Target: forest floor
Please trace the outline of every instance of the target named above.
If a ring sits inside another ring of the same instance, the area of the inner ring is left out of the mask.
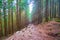
[[[32,24],[30,24],[25,28],[20,31],[18,31],[8,38],[5,40],[60,40],[60,23],[58,22],[52,21],[51,21],[41,24],[36,25]]]

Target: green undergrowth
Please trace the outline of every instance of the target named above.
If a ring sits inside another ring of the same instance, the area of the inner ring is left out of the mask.
[[[56,18],[55,20],[56,22],[60,22],[60,19]]]

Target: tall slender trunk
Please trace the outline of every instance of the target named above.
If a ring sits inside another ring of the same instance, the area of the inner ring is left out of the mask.
[[[11,34],[11,27],[10,29],[11,25],[10,26],[11,22],[10,20],[11,20],[10,14],[11,16],[10,10],[9,8],[8,13],[8,24],[9,30],[9,34]]]
[[[55,16],[54,9],[54,0],[52,0],[52,18],[54,21],[54,14]]]
[[[13,13],[11,8],[9,9],[10,13],[9,11],[9,16],[10,20],[9,18],[9,24],[8,22],[9,26],[9,32],[10,30],[9,34],[12,34],[13,32]]]
[[[54,18],[56,18],[56,10],[57,12],[56,6],[56,2],[55,4],[55,10],[54,14],[55,12]]]
[[[5,33],[4,31],[5,35],[7,35],[6,26],[7,28],[7,21],[6,16],[7,18],[6,11],[6,4],[5,0],[3,0],[3,7],[4,19],[4,29]]]
[[[45,21],[48,22],[48,16],[49,18],[48,13],[48,0],[46,0],[46,6],[45,17]]]
[[[18,0],[16,1],[16,21],[17,23],[16,24],[17,24],[17,28],[19,27],[19,18],[18,18],[19,16],[18,16],[20,14],[18,13]],[[17,30],[18,30],[18,29]]]
[[[21,19],[21,15],[20,11],[22,10],[20,10],[18,2],[22,0],[17,0],[16,3],[17,1],[16,6],[16,10],[17,8],[16,13],[16,21],[17,23],[16,22],[17,26],[18,29],[16,30],[20,30],[21,26],[20,28],[21,24],[21,21],[20,23]]]
[[[52,20],[52,12],[51,3],[52,5],[51,0],[50,1],[50,20]]]
[[[14,33],[13,24],[13,7],[11,10],[11,25],[12,35]]]
[[[19,27],[20,25],[19,29],[20,31],[21,25],[21,8],[19,6]]]
[[[38,10],[37,8],[38,11],[38,15],[39,13],[38,18],[38,24],[42,23],[42,0],[39,0],[41,1],[37,1],[39,2],[38,5]]]
[[[2,19],[1,8],[0,11],[0,36],[2,36]]]
[[[58,17],[60,20],[60,0],[59,1],[59,12]]]

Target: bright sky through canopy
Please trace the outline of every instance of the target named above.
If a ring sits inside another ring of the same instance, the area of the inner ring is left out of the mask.
[[[28,16],[29,22],[32,22],[32,15],[33,3],[35,1],[31,1],[28,6],[29,6],[29,11]]]
[[[33,0],[29,5],[29,13],[31,13],[33,8]]]

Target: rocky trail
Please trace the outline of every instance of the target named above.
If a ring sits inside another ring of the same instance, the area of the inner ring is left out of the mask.
[[[33,25],[35,24],[30,24],[25,28],[20,31],[18,31],[8,38],[5,40],[60,40],[60,23],[59,22],[51,21],[43,24]]]

